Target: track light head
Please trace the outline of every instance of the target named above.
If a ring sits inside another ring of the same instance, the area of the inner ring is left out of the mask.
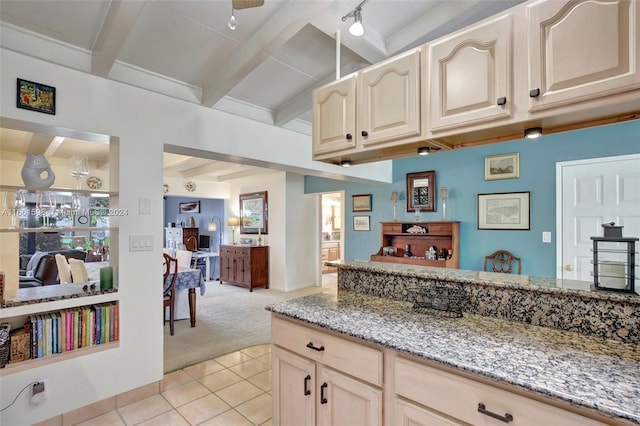
[[[227,24],[228,28],[233,31],[236,30],[238,23],[235,17],[234,12],[235,11],[233,7],[232,8],[232,14]]]
[[[354,23],[350,26],[349,31],[352,35],[357,36],[362,36],[364,33],[364,29],[362,24],[362,20],[361,13],[360,9],[356,9],[354,12]]]
[[[428,147],[418,147],[417,152],[417,154],[422,156],[426,156],[430,154],[430,148]]]
[[[353,163],[349,160],[342,160],[340,163],[341,166],[344,167],[350,167],[352,164]]]

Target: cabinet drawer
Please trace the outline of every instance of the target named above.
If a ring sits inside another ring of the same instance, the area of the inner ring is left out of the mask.
[[[451,235],[452,233],[452,228],[451,224],[432,224],[428,225],[428,234],[435,235]]]
[[[382,232],[385,233],[402,233],[402,225],[401,223],[393,224],[389,224],[385,223],[384,225],[383,223],[383,228]]]
[[[273,344],[283,347],[318,362],[378,386],[382,385],[383,356],[381,351],[335,336],[281,319],[272,317],[272,340]],[[315,350],[307,347],[308,343],[317,348],[325,348],[321,350]]]
[[[570,426],[593,426],[603,424],[576,414],[485,384],[402,358],[397,358],[395,365],[396,393],[433,409],[474,425],[495,425],[504,423],[478,411],[479,403],[484,404],[485,409],[501,416],[508,414],[514,417],[509,425],[539,425],[544,424]]]

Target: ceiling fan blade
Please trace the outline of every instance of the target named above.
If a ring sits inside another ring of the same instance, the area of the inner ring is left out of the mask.
[[[237,10],[241,9],[257,7],[261,6],[264,4],[264,0],[232,0],[232,4],[233,8]]]

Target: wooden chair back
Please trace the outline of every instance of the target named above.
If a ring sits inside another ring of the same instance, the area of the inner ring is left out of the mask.
[[[517,273],[521,275],[522,260],[506,250],[498,250],[484,258],[484,271],[503,273],[513,273],[513,263],[517,261]],[[489,263],[491,263],[491,269],[488,269]]]
[[[175,305],[175,283],[177,278],[178,268],[178,260],[163,252],[163,263],[164,267],[163,280],[163,323],[166,323],[165,317],[167,308],[169,308],[170,335],[174,335]],[[171,279],[168,278],[171,274]]]

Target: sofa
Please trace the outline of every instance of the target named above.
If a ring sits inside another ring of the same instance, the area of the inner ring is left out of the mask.
[[[55,254],[63,254],[67,259],[73,258],[86,261],[87,253],[83,250],[70,250],[60,250],[44,252],[37,252],[32,255],[20,255],[20,265],[19,288],[37,287],[38,286],[59,284],[58,270],[55,258]]]

